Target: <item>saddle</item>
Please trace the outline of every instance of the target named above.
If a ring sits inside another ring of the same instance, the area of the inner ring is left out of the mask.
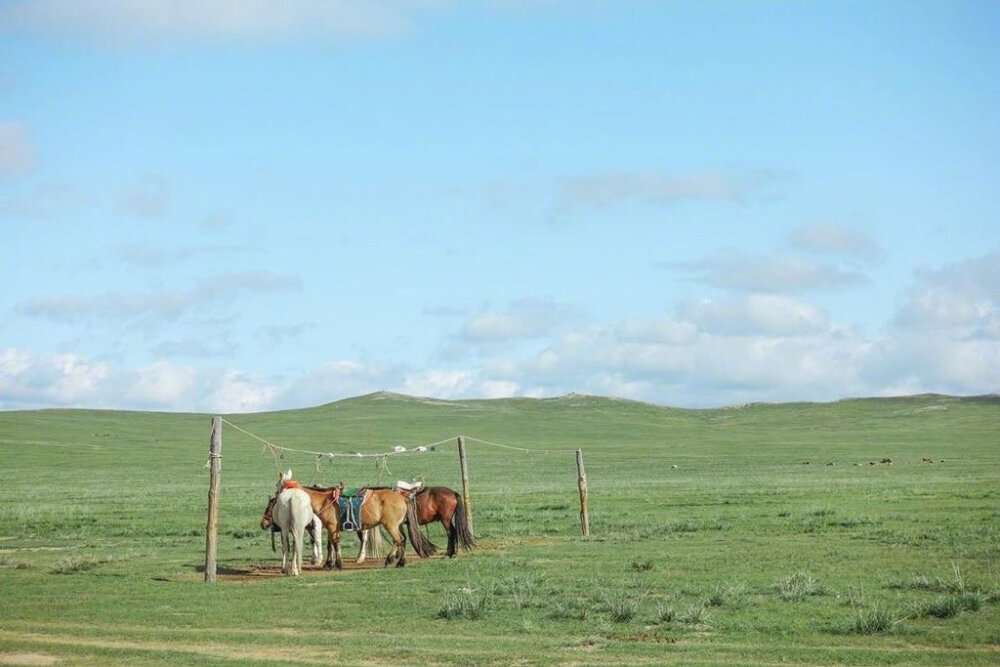
[[[362,487],[360,488],[346,488],[342,489],[336,502],[338,509],[338,518],[341,530],[353,531],[362,530],[361,509],[362,505],[367,497],[369,489]]]
[[[424,486],[422,481],[408,482],[399,479],[393,489],[407,500],[413,500],[417,494],[424,490]]]

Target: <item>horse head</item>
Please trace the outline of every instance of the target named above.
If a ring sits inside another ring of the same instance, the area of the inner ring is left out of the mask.
[[[269,500],[261,519],[260,526],[263,529],[268,529],[272,527],[273,523],[272,511],[277,498],[277,496],[272,496]]]
[[[285,471],[278,473],[278,478],[276,486],[276,493],[280,493],[286,487],[286,483],[292,481],[292,471],[289,469]]]

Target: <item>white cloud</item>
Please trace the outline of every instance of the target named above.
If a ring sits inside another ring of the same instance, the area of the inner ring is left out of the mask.
[[[860,272],[844,268],[834,263],[818,261],[812,258],[790,255],[730,255],[711,259],[663,264],[663,267],[689,272],[691,280],[721,288],[763,292],[800,291],[840,287],[868,282],[868,277]]]
[[[948,265],[940,269],[918,271],[914,285],[886,332],[886,338],[878,344],[867,376],[873,384],[900,383],[915,390],[949,393],[1000,393],[1000,250],[983,255]]]
[[[915,286],[908,292],[907,299],[894,320],[894,325],[902,328],[933,329],[953,329],[963,332],[968,336],[984,336],[995,340],[1000,339],[1000,249],[982,256],[948,265],[938,270],[925,270],[918,272]]]
[[[789,244],[794,248],[814,253],[840,255],[870,263],[878,262],[884,255],[884,250],[865,232],[845,226],[828,223],[815,223],[794,229],[787,237]]]
[[[514,302],[504,311],[479,313],[471,318],[462,328],[458,336],[461,341],[478,344],[489,343],[506,343],[545,336],[558,328],[579,320],[582,315],[573,307],[548,300],[536,299],[523,299]]]
[[[141,293],[114,293],[95,296],[80,296],[37,298],[18,305],[14,311],[19,315],[54,322],[118,327],[123,325],[151,329],[166,323],[179,321],[204,305],[222,302],[247,294],[263,294],[295,291],[301,288],[301,277],[290,274],[278,274],[268,271],[235,271],[216,274],[199,279],[192,288],[185,290],[164,290]]]
[[[475,379],[473,374],[467,371],[455,370],[431,370],[413,374],[405,377],[399,389],[400,393],[412,395],[442,398],[449,398],[469,396],[471,390],[475,384]]]
[[[772,294],[751,294],[741,298],[708,299],[682,304],[679,309],[679,315],[704,331],[725,334],[756,333],[779,335],[793,335],[820,332],[829,328],[829,320],[825,313],[812,305],[784,296]]]
[[[127,388],[133,401],[138,405],[149,406],[183,406],[199,387],[198,371],[193,366],[181,366],[159,361],[131,373],[125,373],[115,384],[126,384],[122,389]]]
[[[162,243],[142,242],[130,242],[121,244],[112,250],[111,255],[114,259],[132,268],[151,269],[158,269],[173,265],[198,262],[207,257],[229,256],[249,252],[250,247],[239,245],[201,245],[167,246]]]
[[[278,3],[267,0],[144,0],[135,2],[116,0],[15,0],[0,7],[0,25],[6,26],[6,31],[82,38],[100,44],[110,43],[141,47],[177,40],[220,41],[242,41],[255,40],[278,41],[302,38],[372,38],[398,34],[409,29],[412,14],[433,6],[429,3],[376,0],[357,2],[349,0],[284,0]]]
[[[230,369],[213,379],[209,387],[210,391],[201,409],[209,412],[220,413],[265,411],[273,407],[280,388],[268,380],[250,375],[244,372]]]
[[[526,318],[508,313],[483,313],[474,317],[463,329],[462,335],[466,339],[479,342],[526,338],[536,336],[544,333],[546,328]]]
[[[874,339],[835,322],[825,313],[806,301],[768,294],[735,295],[722,300],[685,303],[664,316],[599,323],[566,320],[517,346],[488,346],[476,360],[427,368],[343,360],[326,363],[286,379],[263,378],[240,369],[204,369],[159,362],[133,370],[76,355],[39,355],[13,348],[0,353],[0,408],[64,406],[231,412],[312,406],[381,389],[447,399],[558,395],[573,391],[609,395],[687,407],[706,407],[755,401],[834,400],[842,397],[923,392],[937,392],[964,395],[1000,392],[1000,332],[998,310],[997,252],[934,270],[922,271],[898,316]],[[528,310],[542,302],[524,302],[518,307]]]
[[[180,411],[243,412],[263,410],[272,406],[279,390],[269,381],[240,371],[197,367],[160,361],[136,369],[118,368],[109,363],[71,354],[37,355],[22,349],[8,348],[0,353],[0,409],[28,409],[46,407],[74,407]]]
[[[343,360],[325,363],[290,381],[276,397],[276,405],[283,407],[300,407],[325,403],[342,398],[390,389],[401,385],[405,378],[405,371],[401,368],[393,366],[369,364],[348,360]]]
[[[156,218],[165,216],[169,211],[171,203],[169,184],[164,177],[156,175],[146,175],[140,181],[123,191],[120,196],[119,207],[126,214],[144,218]]]
[[[691,406],[777,398],[780,394],[787,398],[832,399],[859,389],[856,377],[863,364],[867,348],[867,342],[830,329],[813,331],[802,335],[722,334],[699,330],[688,339],[637,339],[627,334],[637,328],[634,322],[627,325],[599,325],[567,335],[533,358],[507,365],[506,371],[510,379],[526,384],[532,382],[546,386],[550,393],[564,393],[571,390],[600,393],[609,389],[622,397]]]
[[[743,188],[735,178],[716,172],[710,171],[676,176],[668,176],[656,173],[610,173],[567,179],[562,185],[560,204],[565,207],[589,206],[608,207],[634,200],[663,205],[685,200],[715,200],[732,201],[742,198]]]
[[[89,402],[95,398],[103,402],[102,390],[112,371],[108,364],[92,361],[74,354],[60,354],[39,358],[22,349],[9,348],[0,353],[0,408],[14,408],[24,406],[70,405]]]
[[[35,168],[37,162],[35,148],[29,137],[28,127],[22,123],[0,120],[0,177],[17,176],[23,175]]]

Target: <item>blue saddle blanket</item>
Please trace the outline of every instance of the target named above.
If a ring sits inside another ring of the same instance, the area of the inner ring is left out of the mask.
[[[361,508],[364,498],[364,493],[351,496],[341,496],[338,502],[339,514],[339,521],[341,530],[345,530],[352,531],[361,529]]]

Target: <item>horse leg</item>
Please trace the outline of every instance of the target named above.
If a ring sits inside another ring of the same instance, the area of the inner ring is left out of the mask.
[[[334,531],[328,528],[327,535],[327,552],[323,567],[328,570],[334,567],[333,549],[334,547]]]
[[[338,530],[335,534],[333,539],[335,555],[335,561],[334,565],[337,570],[342,570],[343,566],[342,559],[340,543],[340,531]]]
[[[288,531],[283,528],[281,532],[282,558],[282,573],[288,575],[288,559],[290,546],[289,541],[290,535]]]
[[[454,525],[454,516],[451,515],[446,518],[443,514],[440,520],[448,536],[447,557],[452,558],[456,557],[457,547],[457,531]]]
[[[303,547],[304,535],[304,531],[296,526],[292,533],[292,545],[291,574],[294,576],[299,576],[302,568]]]
[[[357,533],[360,543],[359,554],[356,563],[361,564],[365,561],[366,555],[366,548],[369,537],[369,532],[366,530],[359,530]]]
[[[313,520],[308,524],[309,528],[309,532],[312,539],[312,565],[318,565],[320,561],[322,545],[322,534],[320,521],[314,516]]]
[[[405,538],[399,528],[399,524],[395,526],[385,526],[389,533],[393,541],[393,548],[387,556],[384,567],[388,567],[390,563],[396,557],[396,567],[404,567],[406,563],[405,560]]]

